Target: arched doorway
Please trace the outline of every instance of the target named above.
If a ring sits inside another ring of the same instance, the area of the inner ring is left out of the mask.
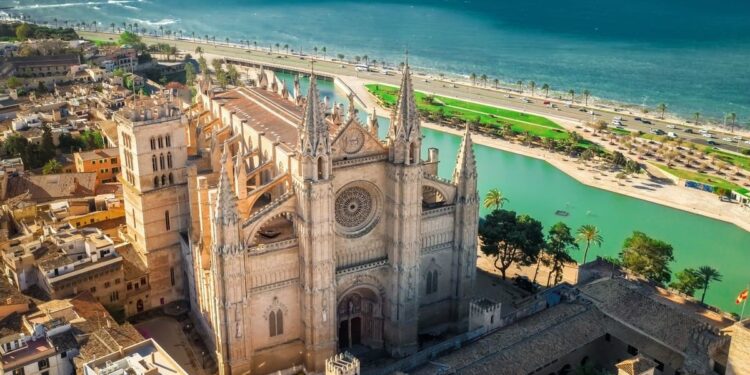
[[[142,300],[140,299],[138,299],[136,304],[137,310],[138,313],[142,312],[144,308],[144,304]]]
[[[371,289],[364,287],[360,287],[346,293],[339,301],[337,310],[338,326],[338,341],[340,350],[360,346],[362,346],[374,349],[379,349],[383,347],[383,333],[382,304],[379,296]]]

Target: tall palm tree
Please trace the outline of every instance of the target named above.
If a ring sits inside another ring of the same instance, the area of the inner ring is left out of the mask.
[[[508,198],[504,197],[502,192],[498,188],[494,188],[489,190],[484,199],[483,204],[485,208],[494,208],[496,210],[500,208],[509,201]]]
[[[486,74],[482,74],[480,78],[483,83],[483,84],[486,88],[487,80],[488,78]]]
[[[530,80],[529,85],[531,92],[531,96],[535,95],[534,94],[534,91],[536,87],[536,85],[535,81],[531,81]]]
[[[324,45],[321,49],[321,52],[322,50],[324,57],[323,56],[324,61],[326,59],[327,49]]]
[[[730,119],[730,128],[732,132],[733,132],[737,117],[736,113],[733,112],[728,115],[728,116]]]
[[[115,24],[113,21],[110,25],[112,29],[112,33],[116,32],[115,31]]]
[[[277,53],[280,52],[280,45],[279,43],[275,43],[275,46],[277,50]]]
[[[523,91],[523,81],[521,80],[519,80],[516,82],[519,88],[519,92],[522,93]]]
[[[588,100],[590,96],[590,91],[587,89],[586,88],[583,92],[584,100],[585,100],[585,104],[584,106],[588,107]]]
[[[546,91],[545,92],[545,97],[546,99],[549,95],[549,92],[550,88],[549,84],[545,83],[542,86],[542,90]]]
[[[470,78],[472,82],[472,85],[476,85],[477,76],[476,73],[471,73]]]
[[[584,256],[582,264],[586,263],[588,251],[592,243],[596,244],[599,247],[601,247],[603,240],[603,238],[599,231],[597,227],[593,225],[588,224],[580,227],[577,231],[577,237],[578,241],[586,241],[586,247],[584,251]]]
[[[706,292],[711,282],[714,281],[720,282],[722,279],[721,273],[717,270],[709,266],[701,266],[698,270],[698,275],[700,279],[703,291],[701,301],[703,303],[705,298]]]
[[[571,104],[573,103],[575,94],[575,90],[571,89],[568,92],[568,93],[571,97]]]
[[[499,84],[499,80],[498,78],[494,78],[493,81],[494,88],[497,89]]]
[[[700,112],[695,112],[694,115],[695,120],[695,124],[698,125],[699,123],[699,121],[701,114]]]
[[[664,119],[666,110],[667,110],[667,105],[664,103],[660,103],[657,107],[658,110],[661,114],[661,119]]]

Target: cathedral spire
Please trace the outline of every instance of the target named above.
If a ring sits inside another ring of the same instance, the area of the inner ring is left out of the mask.
[[[458,153],[456,166],[454,170],[453,181],[455,184],[459,184],[463,181],[470,180],[474,181],[474,186],[477,176],[476,167],[476,163],[470,129],[470,125],[467,124],[464,136]]]
[[[417,109],[408,59],[405,64],[400,87],[399,94],[393,115],[392,114],[391,125],[389,131],[389,138],[394,141],[399,140],[415,141],[421,137],[420,131],[419,114]]]
[[[225,145],[221,158],[221,171],[217,191],[218,189],[216,212],[215,211],[216,219],[220,220],[224,225],[236,223],[239,219],[237,208],[238,206],[236,197],[233,190],[227,170],[229,168],[233,168],[227,166],[229,159],[227,155],[227,145]]]
[[[302,123],[299,128],[300,139],[299,144],[299,150],[301,154],[312,156],[318,156],[330,153],[329,134],[328,125],[321,107],[320,96],[317,87],[315,75],[311,75],[310,80],[310,85],[303,113]]]

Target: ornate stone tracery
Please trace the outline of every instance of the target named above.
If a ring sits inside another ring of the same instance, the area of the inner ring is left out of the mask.
[[[334,206],[338,232],[343,235],[349,237],[358,237],[367,233],[377,222],[380,208],[379,197],[379,193],[376,188],[369,183],[355,183],[345,187],[337,194]]]

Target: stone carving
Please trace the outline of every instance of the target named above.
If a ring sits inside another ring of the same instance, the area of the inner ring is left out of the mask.
[[[373,198],[369,191],[362,187],[355,186],[346,189],[337,196],[335,202],[335,218],[338,225],[347,232],[354,232],[360,230],[372,221],[375,208]]]

